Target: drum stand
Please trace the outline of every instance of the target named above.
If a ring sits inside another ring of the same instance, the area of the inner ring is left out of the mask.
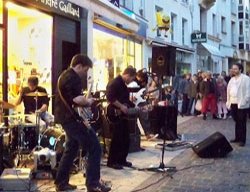
[[[36,132],[38,144],[35,148],[34,150],[37,151],[37,150],[41,150],[41,148],[42,148],[40,144],[41,140],[40,129],[40,113],[37,112],[38,106],[38,95],[36,95],[34,99],[35,99],[36,103],[35,111],[36,119]]]
[[[86,154],[85,156],[82,156],[83,152],[81,147],[79,150],[79,154],[77,158],[76,159],[78,158],[78,163],[77,161],[74,165],[76,168],[76,172],[82,171],[84,176],[85,176],[87,163],[87,158]]]
[[[35,151],[41,150],[40,141],[41,137],[40,132],[40,113],[37,112],[38,106],[38,96],[36,95],[34,99],[35,99],[35,109],[36,121],[35,125],[37,141],[38,141],[37,146],[30,152],[28,148],[26,152],[25,150],[27,146],[25,145],[24,134],[25,134],[23,128],[24,130],[24,126],[22,124],[20,127],[21,129],[18,128],[18,148],[17,150],[18,152],[17,157],[18,155],[16,165],[19,165],[20,161],[23,160],[23,155],[28,154],[29,154],[28,158]],[[22,167],[25,166],[26,168],[27,161],[24,161],[23,165],[22,163]]]

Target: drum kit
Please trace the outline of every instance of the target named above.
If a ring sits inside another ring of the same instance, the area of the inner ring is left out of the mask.
[[[6,110],[14,109],[15,106],[5,101],[0,101],[0,141],[0,162],[2,161],[4,166],[9,168],[14,167],[18,167],[22,162],[21,166],[26,166],[25,157],[34,157],[35,153],[42,149],[47,148],[52,151],[56,152],[57,163],[59,163],[63,153],[65,146],[66,135],[60,124],[56,124],[52,126],[48,126],[45,130],[41,131],[40,128],[40,118],[39,113],[31,114],[17,114],[3,115],[3,111]],[[98,133],[101,112],[97,106],[94,111],[92,108],[93,114],[93,122],[92,126]],[[38,97],[48,96],[47,93],[39,92],[32,92],[24,95],[32,97],[36,100],[36,110]],[[81,151],[79,151],[79,155],[76,159],[77,165],[76,163],[77,170],[81,170],[85,169],[79,164],[82,163],[82,158]],[[26,121],[32,116],[32,117],[36,116],[36,123],[31,123]],[[6,123],[1,123],[1,122],[7,122],[7,126]],[[1,149],[3,150],[1,154]]]
[[[40,150],[46,147],[56,152],[59,161],[64,149],[65,138],[65,134],[63,130],[60,125],[50,126],[42,132],[40,130],[40,125],[39,120],[33,123],[26,122],[27,117],[36,115],[36,119],[40,119],[39,115],[38,113],[32,114],[19,114],[3,115],[3,110],[15,109],[15,106],[5,101],[0,101],[0,112],[1,122],[5,119],[7,119],[7,126],[5,123],[1,123],[0,129],[0,148],[2,149],[2,153],[0,153],[0,157],[3,162],[6,162],[4,166],[13,167],[13,166],[17,167],[21,162],[24,156],[25,155],[32,156],[33,151]],[[36,108],[37,106],[37,97],[47,96],[47,93],[39,92],[32,92],[24,95],[29,96],[35,97],[36,101]]]

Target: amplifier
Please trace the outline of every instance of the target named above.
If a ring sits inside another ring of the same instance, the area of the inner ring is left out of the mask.
[[[27,168],[11,168],[13,169],[6,168],[8,169],[4,169],[3,173],[1,175],[0,181],[2,190],[5,191],[29,191],[31,174],[31,169]]]

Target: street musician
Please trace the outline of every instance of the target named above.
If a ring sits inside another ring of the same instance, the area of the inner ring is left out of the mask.
[[[129,96],[129,92],[127,86],[130,83],[135,79],[136,75],[136,69],[132,67],[128,67],[123,71],[122,75],[119,75],[114,79],[107,85],[107,91],[106,93],[107,99],[110,104],[111,108],[115,109],[112,111],[119,110],[122,114],[116,118],[112,118],[109,114],[108,117],[112,122],[113,127],[112,132],[112,138],[109,153],[107,165],[108,167],[116,169],[123,169],[123,166],[130,167],[132,166],[132,163],[126,160],[128,154],[129,148],[129,129],[126,118],[124,118],[124,115],[127,115],[130,107],[134,107],[134,104],[130,101]],[[110,114],[109,112],[106,113]]]

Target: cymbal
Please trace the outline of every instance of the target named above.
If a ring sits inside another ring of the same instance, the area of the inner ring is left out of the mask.
[[[16,107],[14,105],[9,103],[5,101],[0,100],[0,106],[4,109],[11,109]]]
[[[48,94],[44,92],[37,92],[39,91],[35,92],[26,93],[25,96],[32,96],[37,97],[48,96]]]

